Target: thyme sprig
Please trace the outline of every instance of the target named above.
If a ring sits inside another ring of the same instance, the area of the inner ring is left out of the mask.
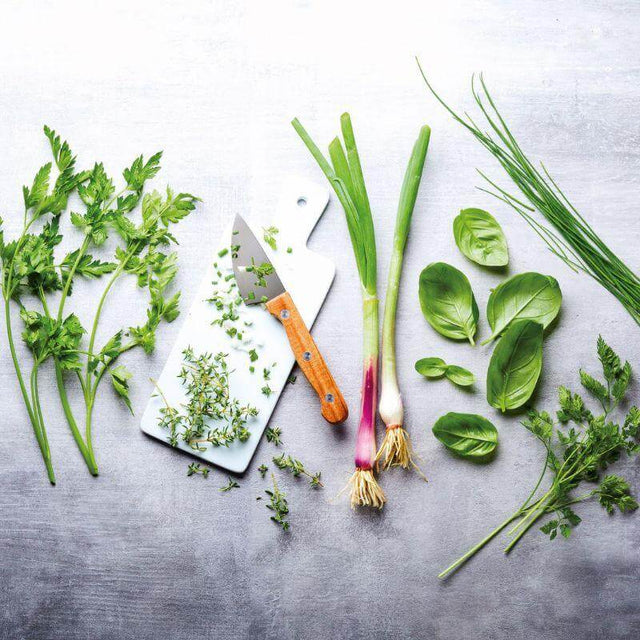
[[[227,355],[223,353],[213,355],[209,353],[195,354],[193,348],[189,347],[183,351],[183,365],[178,377],[184,389],[186,400],[179,409],[171,406],[155,381],[154,382],[165,404],[160,410],[159,426],[169,431],[168,442],[175,447],[181,440],[197,451],[205,451],[208,445],[216,447],[229,445],[235,441],[245,442],[251,435],[246,423],[258,414],[258,409],[248,404],[243,404],[236,398],[231,396],[229,382],[230,373],[227,362]]]
[[[311,473],[306,469],[304,465],[300,460],[296,459],[289,455],[283,453],[272,458],[273,462],[279,469],[288,471],[295,477],[299,477],[302,475],[308,476],[311,487],[315,488],[324,486],[321,481],[321,472]]]
[[[288,531],[290,528],[290,524],[287,519],[289,512],[288,504],[284,493],[279,488],[276,481],[275,475],[272,473],[273,490],[264,490],[270,500],[265,506],[275,514],[271,516],[271,520],[277,523],[284,531]]]

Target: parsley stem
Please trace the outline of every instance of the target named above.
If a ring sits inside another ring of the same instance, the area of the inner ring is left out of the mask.
[[[17,355],[13,338],[10,310],[10,298],[6,297],[8,292],[5,289],[5,324],[10,351],[14,367],[25,406],[27,410],[47,471],[48,478],[52,484],[55,484],[55,476],[52,465],[50,453],[48,446],[43,438],[44,427],[39,421],[30,400]]]
[[[519,516],[520,512],[516,512],[516,514],[512,515],[483,539],[447,568],[438,575],[438,578],[442,579],[460,567],[496,536],[514,520]]]
[[[37,375],[39,364],[36,362],[33,367],[30,378],[31,382],[31,387],[32,405],[39,424],[39,430],[40,436],[37,441],[40,447],[47,470],[48,477],[52,485],[56,484],[55,476],[52,465],[51,456],[48,440],[44,426],[43,416],[39,400]]]

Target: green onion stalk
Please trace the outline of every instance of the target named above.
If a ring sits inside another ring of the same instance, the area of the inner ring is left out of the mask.
[[[528,204],[510,194],[479,172],[490,188],[481,190],[486,192],[507,204],[521,216],[543,240],[552,253],[564,261],[572,270],[585,272],[618,299],[636,323],[640,325],[640,278],[613,253],[571,203],[548,172],[543,163],[539,171],[524,153],[497,108],[481,75],[480,90],[476,89],[475,78],[472,78],[472,95],[488,125],[487,130],[481,128],[467,115],[465,119],[454,112],[440,97],[429,83],[418,61],[421,74],[430,91],[459,124],[463,126],[495,157],[523,195]],[[550,227],[540,223],[533,216],[536,210],[550,223]]]
[[[361,284],[363,311],[363,375],[360,419],[356,442],[355,471],[349,482],[351,506],[369,506],[381,509],[387,500],[375,477],[374,468],[377,447],[375,428],[377,408],[379,344],[378,330],[379,304],[377,293],[377,263],[374,227],[359,156],[349,113],[344,113],[341,118],[341,126],[344,143],[337,137],[329,144],[330,163],[325,157],[298,120],[294,119],[292,124],[331,184],[344,210]]]
[[[413,459],[411,440],[403,424],[403,404],[397,378],[396,366],[395,333],[396,313],[404,253],[406,246],[413,212],[421,179],[429,143],[431,130],[426,124],[421,129],[413,149],[406,171],[401,191],[394,234],[393,247],[388,277],[382,332],[381,393],[379,403],[379,413],[386,426],[385,437],[376,457],[377,461],[382,461],[383,468],[387,469],[393,466],[399,466],[405,469],[412,467],[419,471]]]

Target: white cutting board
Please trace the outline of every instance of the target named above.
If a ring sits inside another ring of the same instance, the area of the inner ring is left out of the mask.
[[[190,345],[197,355],[206,351],[214,354],[221,351],[228,354],[229,369],[234,371],[230,377],[230,393],[234,397],[257,408],[259,414],[246,423],[251,435],[245,443],[235,442],[228,447],[207,447],[206,451],[195,451],[181,440],[178,448],[208,462],[238,473],[246,470],[293,367],[295,360],[282,325],[261,305],[241,305],[239,312],[242,320],[252,323],[247,339],[250,343],[239,350],[221,327],[210,324],[217,317],[215,307],[207,301],[216,287],[211,283],[217,279],[215,262],[224,275],[232,273],[230,252],[222,258],[217,257],[219,251],[230,246],[234,211],[227,229],[212,251],[206,273],[172,350],[157,382],[170,404],[178,408],[185,397],[177,375],[182,366],[182,351]],[[328,190],[304,179],[290,178],[284,185],[276,214],[266,226],[273,225],[278,228],[277,251],[264,247],[285,287],[289,291],[307,326],[311,327],[331,286],[335,273],[335,266],[331,260],[307,249],[306,243],[314,227],[326,208],[329,198]],[[162,399],[154,392],[141,419],[141,431],[168,444],[168,432],[158,426],[159,410],[163,405]],[[269,397],[262,394],[264,367],[272,369],[268,383],[273,392]],[[250,374],[248,350],[255,347],[260,357],[253,364],[256,373]],[[251,225],[251,218],[246,216],[257,238],[262,241],[263,229]],[[301,374],[296,384],[309,384]],[[319,350],[327,352],[329,346],[320,344]]]

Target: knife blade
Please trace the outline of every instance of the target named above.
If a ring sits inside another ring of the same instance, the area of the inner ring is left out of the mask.
[[[231,244],[232,264],[239,292],[246,304],[264,303],[268,311],[282,323],[298,365],[318,395],[321,403],[321,413],[326,420],[333,424],[343,422],[348,417],[348,407],[327,365],[295,305],[291,295],[287,292],[274,267],[256,236],[241,216],[237,214],[234,221]]]

